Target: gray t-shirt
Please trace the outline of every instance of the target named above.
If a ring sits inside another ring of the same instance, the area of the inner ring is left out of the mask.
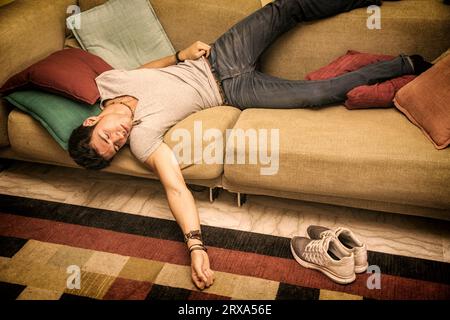
[[[130,134],[130,146],[132,152],[141,162],[145,162],[161,143],[166,132],[177,123],[193,113],[211,107],[218,106],[223,103],[220,93],[206,58],[202,57],[197,60],[187,60],[183,63],[159,69],[111,70],[103,73],[95,79],[101,96],[101,106],[107,100],[126,95],[132,96],[139,100],[135,112],[133,129]]]

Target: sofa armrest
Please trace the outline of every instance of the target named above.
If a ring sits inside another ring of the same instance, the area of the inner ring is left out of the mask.
[[[5,147],[10,145],[8,135],[8,130],[7,126],[9,113],[12,109],[12,107],[2,98],[0,98],[0,147]]]

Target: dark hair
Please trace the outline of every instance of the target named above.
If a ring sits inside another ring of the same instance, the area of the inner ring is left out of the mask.
[[[74,129],[70,137],[68,145],[68,150],[70,155],[75,162],[79,165],[87,169],[95,170],[99,170],[109,166],[112,159],[108,160],[105,159],[100,155],[91,147],[90,143],[93,131],[96,126],[86,126],[82,125],[75,129]]]

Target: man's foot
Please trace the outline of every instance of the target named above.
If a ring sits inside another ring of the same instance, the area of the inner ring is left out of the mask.
[[[429,62],[426,61],[422,56],[418,55],[411,55],[409,57],[413,65],[414,73],[415,75],[419,75],[427,70],[433,66],[433,64]]]

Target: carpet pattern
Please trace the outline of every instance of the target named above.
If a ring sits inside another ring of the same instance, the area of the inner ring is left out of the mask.
[[[279,237],[207,226],[202,227],[216,281],[212,287],[203,291],[196,290],[190,279],[189,257],[180,231],[176,222],[124,213],[12,196],[0,195],[0,299],[98,299],[111,300],[182,299],[193,300],[216,299],[249,299],[253,300],[296,299],[319,300],[339,299],[450,300],[450,264],[434,261],[369,251],[369,264],[378,266],[381,271],[381,289],[369,289],[367,283],[371,274],[366,273],[358,275],[356,281],[349,285],[338,285],[319,272],[303,268],[291,257],[288,238]],[[78,266],[81,272],[80,289],[67,289],[68,266]]]

